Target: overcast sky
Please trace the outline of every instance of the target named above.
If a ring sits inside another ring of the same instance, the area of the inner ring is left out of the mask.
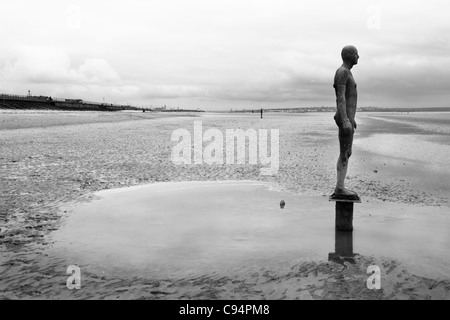
[[[360,61],[352,70],[358,86],[359,106],[399,107],[450,106],[450,3],[446,1],[343,1],[329,0],[305,2],[297,0],[206,0],[48,1],[1,0],[0,5],[0,93],[26,94],[29,89],[32,94],[66,98],[81,98],[86,100],[154,106],[161,105],[208,109],[274,107],[335,106],[335,99],[332,84],[335,71],[341,64],[340,51],[344,45],[353,44],[359,49]]]

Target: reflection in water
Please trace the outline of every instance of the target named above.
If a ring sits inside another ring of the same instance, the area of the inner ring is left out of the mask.
[[[271,266],[287,265],[302,260],[322,260],[332,245],[328,226],[332,221],[324,208],[315,204],[319,203],[328,204],[319,196],[299,196],[293,193],[277,190],[263,183],[246,181],[213,182],[184,182],[160,183],[98,192],[95,201],[75,205],[61,228],[53,233],[53,245],[48,255],[62,257],[79,265],[87,265],[92,272],[102,272],[164,278],[168,277],[185,278],[207,273],[232,274],[231,270],[242,270],[257,265]],[[279,208],[285,203],[284,209]]]
[[[51,258],[63,259],[71,264],[88,266],[92,272],[102,272],[163,278],[171,277],[184,278],[199,274],[215,272],[226,275],[247,268],[263,265],[267,268],[296,263],[300,260],[312,261],[324,259],[330,251],[329,260],[340,262],[358,260],[353,251],[353,232],[335,232],[335,250],[333,250],[332,229],[334,222],[330,214],[335,209],[321,196],[306,196],[278,190],[259,182],[243,181],[212,182],[185,182],[159,183],[128,188],[100,191],[93,202],[69,204],[62,226],[51,234],[53,245],[46,253]],[[376,257],[383,256],[396,257],[425,277],[431,274],[448,279],[450,267],[449,234],[450,216],[447,208],[409,206],[392,203],[374,203],[360,204],[362,214],[358,216],[357,250]],[[284,209],[280,209],[280,199],[286,201]]]
[[[328,258],[329,261],[332,261],[337,263],[344,264],[344,262],[348,262],[354,264],[355,262],[354,258],[357,254],[353,253],[353,232],[349,231],[339,231],[335,230],[335,253],[329,253]]]

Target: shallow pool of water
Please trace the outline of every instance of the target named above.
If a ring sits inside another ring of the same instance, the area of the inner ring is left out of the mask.
[[[54,245],[48,254],[63,258],[70,264],[76,264],[94,273],[102,272],[162,278],[169,277],[185,277],[197,274],[229,274],[263,268],[278,268],[309,260],[327,260],[330,253],[353,251],[360,254],[388,257],[401,260],[421,274],[445,279],[450,269],[450,253],[449,216],[444,210],[393,204],[378,204],[365,202],[355,205],[354,224],[355,232],[345,239],[335,237],[334,224],[334,203],[323,197],[301,195],[275,189],[264,183],[248,181],[229,181],[225,182],[188,182],[162,183],[98,192],[96,200],[73,207],[65,218],[60,229],[53,234]],[[286,201],[285,209],[280,208],[280,200]]]

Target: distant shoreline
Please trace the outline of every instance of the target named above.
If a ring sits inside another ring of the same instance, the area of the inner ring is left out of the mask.
[[[431,107],[427,108],[423,107],[417,108],[391,108],[369,107],[362,107],[357,109],[357,112],[450,112],[450,107]],[[336,112],[336,107],[314,107],[310,108],[304,107],[302,108],[272,108],[268,109],[262,108],[264,113],[270,112],[289,113],[304,113],[327,112]],[[261,109],[239,109],[228,111],[207,111],[210,112],[235,113],[260,113]]]

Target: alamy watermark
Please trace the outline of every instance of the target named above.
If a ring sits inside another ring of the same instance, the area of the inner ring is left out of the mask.
[[[374,5],[372,5],[367,8],[367,14],[369,14],[366,24],[367,28],[371,30],[380,30],[381,28],[381,7]]]
[[[67,288],[72,290],[75,289],[81,289],[81,268],[75,265],[70,265],[67,269],[66,273],[72,275],[67,279],[66,284]]]
[[[260,169],[261,175],[276,175],[279,168],[279,129],[270,129],[270,157],[268,153],[268,129],[248,129],[244,131],[243,129],[225,129],[225,135],[219,129],[211,128],[207,130],[203,133],[203,128],[202,121],[194,121],[193,139],[190,131],[182,128],[174,130],[171,137],[171,142],[178,142],[172,149],[171,159],[174,164],[181,165],[201,164],[205,163],[209,165],[220,164],[225,164],[229,165],[238,164],[246,164],[246,139],[248,139],[248,164],[253,165],[257,165],[259,160],[259,164],[264,167]],[[204,148],[202,143],[208,143]]]
[[[76,30],[81,28],[81,9],[79,6],[73,5],[69,7],[68,7],[66,11],[67,15],[66,26],[70,29]]]
[[[381,271],[379,267],[375,265],[372,265],[367,268],[367,273],[371,273],[372,275],[367,279],[366,284],[368,289],[373,290],[377,290],[381,289]]]

